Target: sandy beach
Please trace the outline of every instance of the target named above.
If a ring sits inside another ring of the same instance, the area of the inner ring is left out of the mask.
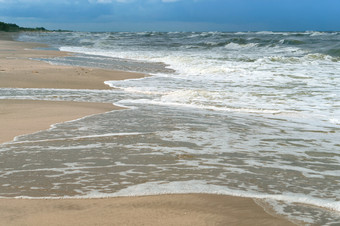
[[[65,121],[69,121],[86,116],[105,112],[120,108],[111,104],[93,103],[66,102],[46,101],[21,100],[0,100],[0,124],[2,129],[0,131],[0,142],[7,142],[12,140],[15,136],[32,133],[38,131],[48,129],[53,124]]]
[[[168,195],[137,197],[124,197],[104,199],[57,200],[19,200],[5,199],[0,201],[0,224],[3,225],[269,225],[273,226],[286,225],[291,225],[289,222],[270,215],[266,213],[250,199],[234,197],[214,195],[194,194],[188,194],[184,195]]]
[[[226,196],[202,194],[186,194],[182,195],[165,195],[138,197],[123,197],[103,199],[70,199],[48,200],[12,199],[0,199],[0,225],[294,225],[285,219],[268,214],[263,208],[255,203],[253,199]],[[141,74],[79,67],[55,66],[43,62],[30,60],[29,58],[43,58],[69,55],[69,53],[63,52],[31,49],[44,45],[29,43],[23,43],[6,40],[0,40],[0,88],[55,88],[78,89],[109,89],[103,81],[136,78],[140,78],[146,75]],[[87,103],[17,100],[0,100],[0,142],[9,142],[16,136],[47,129],[53,124],[76,119],[89,115],[120,109],[109,103]]]
[[[46,47],[45,45],[33,43],[27,43],[15,42],[7,40],[1,40],[0,45],[0,87],[5,88],[15,87],[16,88],[39,88],[74,89],[109,89],[110,87],[104,84],[104,81],[113,80],[117,80],[146,77],[146,74],[132,73],[126,72],[87,68],[81,67],[55,66],[44,62],[38,61],[28,60],[29,57],[34,59],[65,56],[70,55],[70,53],[54,51],[33,49],[31,48]]]

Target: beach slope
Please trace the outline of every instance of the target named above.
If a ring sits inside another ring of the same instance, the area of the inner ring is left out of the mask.
[[[98,225],[193,225],[197,226],[202,225],[236,225],[287,226],[293,224],[283,219],[269,215],[260,207],[255,204],[252,199],[235,197],[204,194],[185,194],[183,195],[165,195],[134,197],[125,197],[102,199],[80,199],[48,200],[24,200],[4,199],[0,200],[0,225],[25,225],[29,226],[44,225],[81,225],[83,226]]]
[[[124,197],[101,199],[80,199],[40,200],[4,198],[0,200],[0,225],[135,225],[292,225],[289,221],[267,213],[251,199],[218,195],[198,194],[184,194],[182,195],[164,195],[137,197]],[[75,67],[57,66],[37,61],[30,60],[29,58],[42,58],[68,55],[68,53],[54,51],[34,50],[39,45],[7,41],[0,41],[0,88],[56,88],[79,89],[109,89],[103,81],[119,79],[138,78],[146,75],[97,69]],[[111,104],[101,103],[86,103],[21,100],[0,100],[0,107],[0,142],[9,142],[16,136],[49,128],[50,125],[90,115],[118,109]]]

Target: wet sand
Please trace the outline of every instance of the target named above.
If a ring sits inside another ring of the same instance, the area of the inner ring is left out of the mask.
[[[0,88],[45,88],[68,89],[111,89],[110,87],[104,84],[104,81],[129,79],[134,78],[141,78],[146,76],[145,74],[116,71],[93,68],[64,66],[58,66],[49,64],[45,62],[33,60],[29,60],[29,58],[36,59],[71,55],[70,53],[58,51],[42,50],[31,49],[37,47],[47,47],[41,44],[16,42],[5,40],[0,40]]]
[[[282,226],[291,224],[285,220],[274,217],[266,213],[250,199],[246,198],[201,194],[187,194],[183,195],[166,195],[135,197],[125,197],[102,199],[82,199],[76,200],[72,199],[58,200],[18,200],[8,199],[0,200],[0,225],[90,225],[179,225],[259,225]]]
[[[181,195],[164,195],[137,197],[125,197],[101,199],[72,199],[50,200],[11,199],[0,199],[0,225],[292,225],[289,221],[267,213],[251,199],[227,196],[199,194],[185,194]],[[77,67],[70,67],[50,65],[42,62],[29,60],[28,58],[37,58],[63,56],[70,54],[64,52],[37,50],[30,49],[41,45],[0,40],[0,88],[8,87],[31,88],[56,88],[79,89],[109,89],[103,82],[108,80],[134,78],[146,76],[142,74]],[[10,141],[13,137],[22,134],[31,133],[44,129],[55,123],[71,120],[88,115],[100,113],[117,109],[111,104],[17,100],[0,100],[0,142]]]
[[[51,101],[20,100],[0,100],[0,124],[1,128],[0,133],[0,143],[11,141],[16,136],[35,132],[48,129],[53,124],[73,120],[90,115],[102,113],[120,108],[113,105],[114,104],[96,103],[63,102]]]

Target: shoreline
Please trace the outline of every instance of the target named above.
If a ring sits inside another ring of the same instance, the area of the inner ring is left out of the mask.
[[[30,59],[32,58],[43,58],[69,56],[71,53],[56,51],[31,49],[39,47],[47,47],[44,44],[19,42],[10,40],[10,36],[15,34],[6,34],[5,40],[0,39],[0,88],[42,88],[65,89],[113,89],[103,82],[110,80],[119,80],[145,77],[145,74],[78,67],[52,65],[45,62]],[[77,102],[51,101],[9,100],[5,101],[0,99],[0,124],[4,128],[10,128],[5,130],[0,130],[0,143],[9,141],[17,136],[31,133],[50,128],[51,125],[84,117],[90,115],[102,113],[123,108],[107,103],[93,103]],[[25,112],[25,117],[17,112]],[[15,124],[11,123],[14,119]],[[35,117],[39,114],[39,118]]]
[[[294,225],[281,217],[270,215],[250,198],[243,198],[223,195],[201,194],[183,194],[181,195],[163,195],[109,198],[50,200],[18,199],[11,198],[0,199],[0,224],[9,225],[95,225],[135,225],[139,224],[156,225],[173,225],[177,224],[184,225],[222,225],[228,224],[237,225]],[[143,74],[90,68],[51,65],[44,62],[31,60],[28,58],[38,58],[64,56],[70,53],[56,51],[27,49],[42,46],[39,44],[0,40],[0,88],[50,88],[73,89],[111,89],[103,82],[109,80],[116,80],[138,78],[148,76]],[[0,141],[11,139],[2,134],[9,134],[7,129],[11,128],[16,136],[34,132],[44,129],[48,129],[53,124],[72,120],[94,114],[102,113],[120,108],[111,104],[55,101],[9,100],[0,100],[0,111],[1,119],[0,123],[5,130],[1,130]],[[38,120],[41,124],[40,129],[30,127],[38,123],[34,119]],[[24,127],[24,129],[16,128],[13,123]],[[46,116],[37,118],[37,112]],[[45,117],[44,123],[40,122]],[[27,132],[27,126],[31,129]],[[42,113],[42,109],[47,112]]]
[[[46,45],[37,43],[27,43],[5,40],[0,40],[0,88],[43,88],[66,89],[113,89],[104,83],[106,81],[144,78],[149,75],[139,73],[129,72],[110,70],[95,68],[71,66],[53,65],[46,62],[35,60],[31,60],[33,59],[70,56],[73,53],[58,51],[33,49],[40,47],[46,47]]]
[[[277,226],[296,225],[280,217],[270,215],[255,203],[252,199],[222,195],[204,194],[173,194],[171,195],[163,195],[107,198],[87,199],[57,199],[53,200],[5,199],[0,199],[0,224],[9,225],[99,225],[208,225],[275,225]]]
[[[0,124],[2,128],[7,128],[4,130],[0,130],[0,143],[11,142],[15,137],[23,135],[30,134],[43,130],[49,129],[52,125],[85,117],[91,115],[103,113],[114,110],[118,110],[123,108],[107,103],[91,103],[81,102],[59,101],[21,100],[0,100]]]

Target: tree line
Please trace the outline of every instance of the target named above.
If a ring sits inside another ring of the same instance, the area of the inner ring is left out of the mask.
[[[49,31],[43,27],[29,28],[21,27],[15,24],[2,22],[0,20],[0,31],[10,32],[27,31]]]

